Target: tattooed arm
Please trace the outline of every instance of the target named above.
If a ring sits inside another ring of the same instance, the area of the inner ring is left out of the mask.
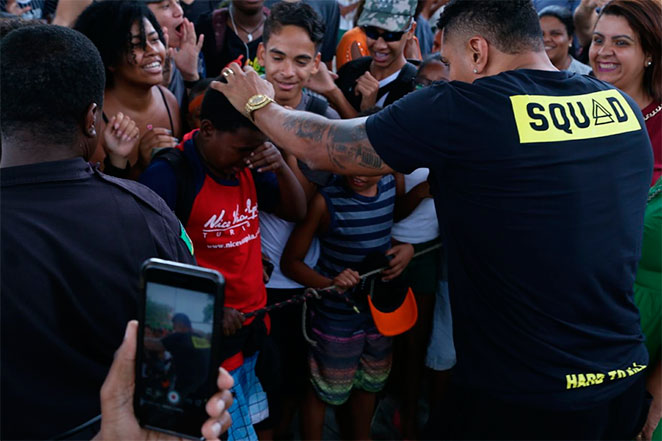
[[[278,145],[292,153],[313,169],[324,169],[340,174],[367,175],[381,175],[393,171],[382,160],[371,145],[367,136],[365,124],[367,117],[348,120],[330,120],[309,112],[291,111],[274,104],[271,104],[255,113],[255,121],[257,126]]]
[[[368,140],[365,124],[366,118],[361,118],[346,120],[330,120],[318,115],[306,112],[287,110],[274,102],[253,113],[256,125],[273,143],[302,160],[312,169],[321,169],[340,174],[369,175],[380,175],[392,172],[391,168],[383,162]],[[244,71],[234,63],[229,68],[233,73],[226,76],[227,83],[214,81],[210,87],[223,93],[237,110],[247,115],[245,105],[249,98],[259,93],[273,97],[273,86],[249,68]]]

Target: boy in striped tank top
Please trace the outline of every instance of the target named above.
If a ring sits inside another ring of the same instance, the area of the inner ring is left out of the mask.
[[[396,193],[396,181],[392,175],[374,177],[354,176],[340,177],[331,185],[322,189],[311,201],[306,219],[295,227],[282,256],[281,267],[284,274],[304,286],[322,288],[334,285],[342,290],[358,308],[358,314],[348,302],[337,296],[327,295],[310,306],[310,336],[317,344],[310,347],[308,358],[311,377],[302,412],[302,439],[321,439],[326,404],[342,406],[337,414],[340,428],[348,432],[340,434],[346,439],[370,439],[370,426],[375,404],[375,394],[384,387],[391,365],[391,339],[380,334],[376,328],[365,298],[354,294],[352,288],[359,283],[359,273],[355,270],[368,255],[378,252],[391,256],[390,267],[381,274],[385,280],[393,279],[401,273],[413,255],[413,247],[407,243],[391,247],[391,231]],[[320,258],[315,269],[306,265],[303,260],[314,236],[319,236],[321,251]]]

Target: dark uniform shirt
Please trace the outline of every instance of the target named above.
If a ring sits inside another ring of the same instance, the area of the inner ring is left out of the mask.
[[[44,439],[56,436],[100,414],[99,391],[113,358],[113,354],[122,341],[127,321],[137,317],[140,265],[146,258],[155,257],[189,263],[195,263],[180,223],[163,201],[149,189],[135,182],[108,177],[95,170],[81,158],[6,168],[1,171],[0,211],[1,215],[1,328],[2,340],[1,357],[2,439]]]

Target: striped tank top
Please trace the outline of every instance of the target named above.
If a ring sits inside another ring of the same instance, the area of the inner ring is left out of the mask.
[[[353,192],[344,185],[344,178],[340,177],[331,185],[319,190],[326,201],[330,217],[329,231],[319,238],[321,249],[320,257],[317,265],[320,272],[328,277],[333,277],[347,268],[356,268],[361,261],[368,255],[376,251],[384,252],[391,247],[391,228],[393,224],[393,214],[396,191],[395,186],[395,178],[391,175],[386,175],[378,183],[378,190],[376,195],[371,197],[362,196]]]

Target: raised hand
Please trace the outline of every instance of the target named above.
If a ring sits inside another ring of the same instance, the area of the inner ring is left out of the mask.
[[[182,34],[180,48],[169,48],[169,56],[174,60],[176,67],[180,70],[185,81],[197,81],[199,78],[198,68],[199,54],[203,45],[205,35],[201,34],[196,38],[194,24],[185,18],[181,26],[181,30]]]
[[[262,173],[263,172],[272,171],[277,173],[283,166],[286,166],[283,158],[279,150],[270,142],[266,142],[250,154],[249,158],[246,159],[246,164],[249,168],[254,169],[258,172]]]
[[[140,132],[134,121],[130,117],[120,112],[111,118],[105,127],[102,136],[102,146],[112,165],[118,168],[122,169],[126,168],[129,157],[136,147],[138,143]]]
[[[318,93],[325,95],[333,91],[337,87],[335,81],[338,77],[336,73],[331,72],[324,63],[320,63],[318,71],[314,75],[310,76],[305,85],[305,87]]]
[[[147,166],[151,161],[154,149],[158,149],[168,147],[174,147],[179,143],[178,139],[172,136],[172,132],[168,129],[164,128],[154,128],[150,125],[147,126],[147,131],[140,140],[139,149],[139,160],[143,166]]]
[[[375,106],[379,89],[379,81],[374,78],[367,70],[365,73],[356,80],[355,95],[361,95],[362,97],[360,107],[361,111],[367,110]]]

